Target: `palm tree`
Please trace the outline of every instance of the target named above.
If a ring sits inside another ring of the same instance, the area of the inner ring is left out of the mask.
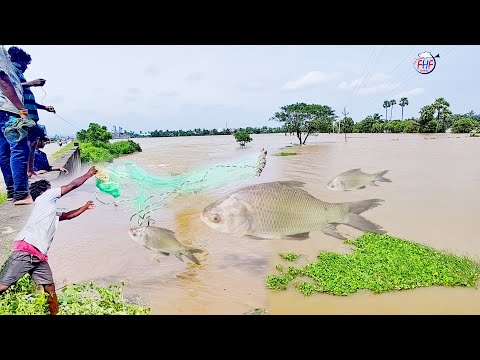
[[[437,98],[433,104],[432,105],[436,112],[437,110],[437,133],[438,131],[438,126],[440,121],[440,117],[442,120],[442,127],[444,127],[445,121],[444,121],[446,116],[451,113],[449,109],[450,104],[443,98],[441,97],[442,98]]]
[[[386,119],[385,119],[387,122],[387,110],[389,106],[390,108],[390,102],[387,100],[385,100],[383,104],[384,109],[385,107],[386,115]]]
[[[405,106],[409,105],[408,98],[404,97],[402,97],[399,104],[401,106],[402,110],[402,122],[403,120],[403,114],[404,106]]]
[[[391,111],[391,116],[390,120],[392,119],[393,111],[393,107],[396,103],[396,101],[397,100],[393,99],[391,101],[390,99],[390,104],[392,108]]]

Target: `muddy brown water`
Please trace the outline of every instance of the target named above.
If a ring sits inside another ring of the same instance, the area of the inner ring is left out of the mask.
[[[104,205],[96,201],[96,208],[71,221],[61,223],[49,253],[50,262],[57,284],[90,280],[103,284],[125,282],[125,294],[151,307],[153,314],[241,314],[253,308],[267,308],[270,314],[480,314],[480,293],[479,289],[433,287],[378,294],[366,291],[344,297],[315,293],[307,298],[293,289],[275,293],[265,288],[265,276],[276,272],[275,265],[281,262],[278,252],[298,252],[313,260],[319,251],[351,252],[349,246],[318,231],[312,231],[308,240],[254,240],[234,237],[216,232],[201,222],[199,214],[204,207],[216,199],[215,194],[205,194],[194,198],[176,198],[166,207],[154,213],[155,224],[175,231],[179,242],[202,248],[206,252],[197,255],[202,264],[198,266],[185,259],[185,264],[173,256],[158,256],[131,240],[127,233],[131,209],[128,204]],[[278,180],[296,180],[306,182],[305,190],[324,201],[339,202],[376,198],[385,199],[385,204],[362,214],[368,219],[384,227],[389,234],[472,257],[480,258],[480,239],[478,228],[480,221],[480,139],[451,134],[432,135],[410,134],[351,134],[345,144],[343,135],[325,134],[310,137],[306,147],[285,147],[296,143],[296,137],[282,134],[253,135],[253,141],[244,149],[239,148],[232,136],[185,137],[137,139],[144,152],[125,157],[114,162],[131,161],[152,173],[164,174],[188,171],[196,167],[249,153],[256,153],[263,147],[268,150],[267,165],[262,175],[242,185]],[[386,176],[393,182],[350,192],[332,192],[325,186],[336,174],[357,167],[369,173],[390,169]],[[95,184],[93,178],[81,188],[61,199],[57,206],[68,209],[75,208],[94,198]],[[362,233],[346,226],[339,226],[340,231],[352,237]],[[272,156],[281,151],[296,151],[298,156]],[[101,195],[102,201],[112,201],[107,195]]]

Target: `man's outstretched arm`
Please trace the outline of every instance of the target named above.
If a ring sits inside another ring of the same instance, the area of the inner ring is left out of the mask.
[[[77,209],[68,212],[64,212],[60,215],[59,219],[60,221],[73,219],[74,218],[80,215],[84,212],[89,209],[93,209],[94,205],[93,201],[88,201],[85,205]]]
[[[75,179],[67,185],[61,187],[61,196],[63,196],[66,194],[82,185],[88,179],[96,174],[98,170],[93,165],[88,171],[87,173]]]

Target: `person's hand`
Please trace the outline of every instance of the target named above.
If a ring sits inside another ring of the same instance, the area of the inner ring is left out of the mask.
[[[26,114],[19,114],[19,117],[23,119],[30,120],[31,120],[29,116]]]
[[[45,108],[44,108],[47,112],[51,112],[56,113],[56,112],[53,106],[45,106]]]
[[[64,172],[67,176],[68,174],[69,173],[67,169],[61,167],[60,169],[59,167],[59,171],[62,172]]]
[[[29,83],[31,83],[31,86],[44,86],[44,85],[46,81],[47,80],[43,79],[40,78],[38,79],[33,80]]]
[[[90,177],[95,175],[98,171],[95,166],[92,166],[88,171],[87,173]]]
[[[93,209],[95,206],[94,202],[92,201],[88,201],[85,205],[86,210]]]
[[[27,174],[30,179],[32,176],[37,176],[37,173],[35,171],[31,170],[27,171]]]

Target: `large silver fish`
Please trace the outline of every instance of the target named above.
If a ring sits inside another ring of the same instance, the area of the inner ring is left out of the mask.
[[[203,250],[192,247],[185,246],[178,241],[171,230],[154,226],[143,226],[141,227],[131,228],[128,232],[131,238],[138,243],[155,252],[168,256],[169,254],[173,254],[183,262],[181,255],[185,256],[196,264],[201,264],[193,254],[194,253],[204,252]]]
[[[353,169],[340,174],[328,183],[327,186],[330,190],[337,191],[347,191],[357,189],[364,189],[367,185],[378,186],[374,181],[387,182],[391,182],[391,180],[383,177],[389,170],[385,170],[377,173],[371,174],[365,173],[358,168],[357,169]]]
[[[326,234],[343,240],[346,238],[337,232],[336,225],[345,224],[360,230],[381,234],[386,233],[380,227],[359,215],[364,212],[381,204],[384,200],[376,199],[363,200],[357,202],[335,203],[328,203],[316,198],[301,188],[305,184],[302,182],[290,181],[277,181],[250,186],[234,192],[211,204],[204,209],[201,215],[201,220],[207,225],[217,231],[238,236],[246,236],[261,239],[307,239],[311,230],[321,230]]]

